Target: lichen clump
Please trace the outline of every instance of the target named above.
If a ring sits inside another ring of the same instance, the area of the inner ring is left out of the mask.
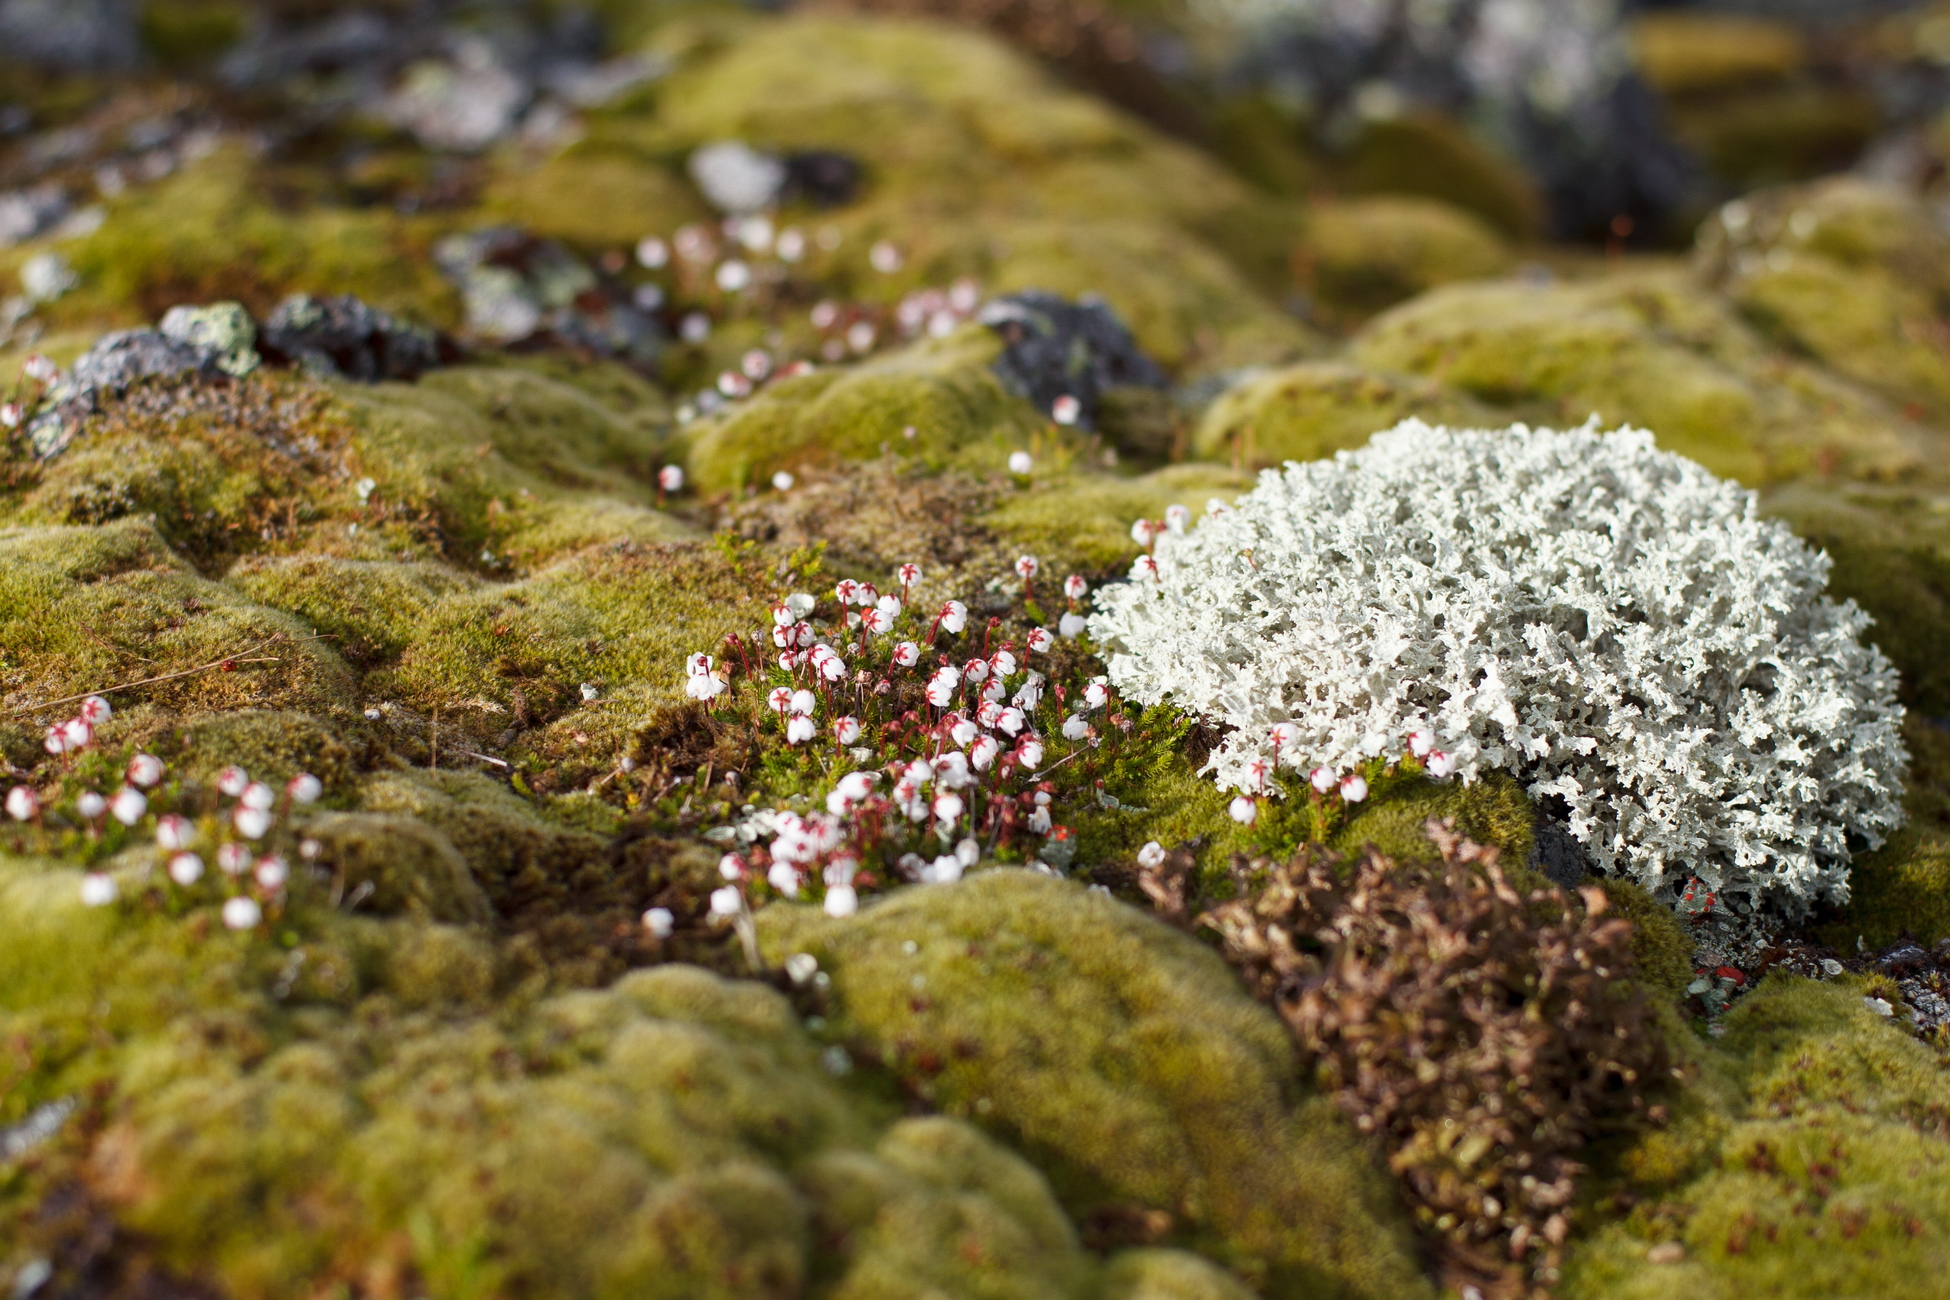
[[[1451,767],[1467,782],[1494,768],[1519,776],[1534,799],[1554,802],[1595,863],[1671,898],[1694,876],[1719,893],[1801,909],[1814,897],[1846,898],[1849,854],[1898,826],[1906,761],[1893,666],[1860,638],[1869,621],[1856,606],[1824,597],[1828,561],[1780,525],[1760,518],[1754,496],[1631,430],[1447,430],[1408,421],[1357,451],[1263,475],[1259,488],[1189,531],[1182,522],[1163,530],[1127,586],[1102,593],[1091,632],[1108,646],[1111,682],[1142,703],[1169,698],[1231,729],[1208,763],[1222,787],[1272,794],[1280,768],[1314,773],[1316,790],[1412,748],[1438,776]]]

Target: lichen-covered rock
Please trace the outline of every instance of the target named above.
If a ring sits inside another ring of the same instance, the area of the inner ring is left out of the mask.
[[[1030,400],[1047,415],[1056,412],[1057,402],[1068,399],[1057,421],[1090,429],[1098,426],[1102,399],[1111,389],[1137,387],[1162,388],[1167,380],[1162,370],[1138,350],[1127,329],[1099,299],[1087,298],[1072,304],[1053,294],[1027,290],[993,299],[982,308],[978,319],[1001,337],[1005,344],[993,367],[1009,390]]]
[[[415,379],[440,362],[440,344],[431,331],[410,325],[347,294],[320,298],[300,293],[280,303],[263,324],[258,345],[279,358],[326,375],[339,375],[362,382]]]
[[[1269,1295],[1412,1295],[1421,1290],[1393,1209],[1361,1145],[1325,1101],[1307,1096],[1278,1023],[1245,995],[1214,954],[1124,905],[1075,885],[1016,870],[996,870],[950,885],[909,889],[838,923],[805,909],[773,907],[760,916],[762,944],[775,961],[801,949],[814,955],[832,979],[829,1032],[875,1059],[909,1092],[943,1112],[972,1119],[1041,1157],[1074,1213],[1161,1212],[1157,1228],[1175,1239],[1210,1243]]]

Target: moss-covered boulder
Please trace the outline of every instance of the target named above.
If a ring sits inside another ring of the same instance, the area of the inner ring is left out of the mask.
[[[1355,323],[1439,284],[1492,277],[1509,271],[1512,255],[1496,231],[1466,211],[1435,200],[1393,195],[1317,203],[1311,207],[1305,252],[1319,309],[1334,323]]]
[[[1213,1249],[1250,1274],[1267,1296],[1412,1295],[1421,1290],[1396,1210],[1362,1145],[1327,1101],[1308,1095],[1279,1022],[1247,996],[1214,953],[1107,896],[1025,871],[996,869],[955,885],[908,890],[837,923],[807,909],[774,907],[760,916],[762,944],[773,960],[809,951],[832,979],[829,1033],[868,1055],[925,1104],[1004,1134],[1046,1166],[1061,1196],[1081,1215],[1156,1217],[1156,1232]]]

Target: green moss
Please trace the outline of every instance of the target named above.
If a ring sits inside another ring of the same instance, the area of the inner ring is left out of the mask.
[[[420,818],[386,814],[328,813],[306,820],[303,833],[319,845],[315,859],[319,866],[334,873],[335,887],[345,894],[362,894],[364,907],[382,916],[409,913],[440,921],[484,921],[489,913],[486,896],[470,874],[468,864],[444,835]]]
[[[1307,248],[1319,308],[1336,323],[1355,323],[1437,285],[1462,280],[1481,279],[1507,272],[1513,262],[1509,251],[1495,231],[1469,213],[1437,200],[1397,197],[1376,197],[1315,204],[1311,209]]]
[[[231,47],[245,34],[248,15],[242,6],[223,0],[149,0],[141,9],[138,22],[142,41],[147,50],[165,65],[178,68],[193,67],[207,63]]]
[[[1537,235],[1543,223],[1543,203],[1532,182],[1513,163],[1488,151],[1461,126],[1437,114],[1419,112],[1368,122],[1336,169],[1341,182],[1354,193],[1412,195],[1441,201],[1473,214],[1507,237],[1525,238]]]
[[[1342,362],[1306,362],[1252,376],[1231,387],[1206,409],[1193,436],[1194,454],[1211,460],[1227,459],[1250,468],[1324,458],[1337,451],[1363,446],[1372,434],[1389,428],[1410,416],[1453,427],[1479,427],[1491,418],[1488,409],[1467,394],[1425,378],[1376,373]]]
[[[1373,796],[1330,837],[1329,848],[1348,856],[1371,844],[1390,857],[1414,861],[1431,861],[1435,853],[1423,829],[1430,817],[1453,819],[1458,832],[1480,843],[1493,844],[1503,851],[1506,863],[1519,866],[1527,862],[1534,840],[1536,811],[1517,780],[1501,771],[1488,773],[1473,784],[1413,780],[1389,786],[1385,797]]]
[[[279,784],[302,772],[316,776],[329,792],[341,788],[352,774],[354,752],[337,729],[316,716],[290,711],[249,709],[190,717],[174,733],[153,746],[177,774],[213,787],[216,773],[225,766],[238,765],[257,780]]]
[[[349,660],[364,667],[395,659],[415,638],[419,623],[442,597],[479,586],[478,577],[437,562],[364,561],[306,554],[248,558],[231,570],[225,581],[257,602],[298,615],[317,630],[334,638],[337,650]]]
[[[1705,1297],[1870,1295],[1900,1297],[1933,1295],[1950,1240],[1950,1145],[1944,1139],[1950,1087],[1932,1051],[1864,1007],[1861,987],[1851,980],[1820,984],[1772,974],[1727,1016],[1725,1036],[1701,1063],[1721,1086],[1694,1091],[1717,1101],[1721,1117],[1710,1163],[1694,1166],[1692,1179],[1666,1195],[1643,1199],[1628,1219],[1600,1229],[1572,1258],[1564,1294],[1613,1300],[1679,1294]]]
[[[244,708],[296,708],[328,716],[346,705],[353,681],[345,664],[297,619],[242,599],[221,584],[199,577],[170,549],[147,520],[126,519],[98,527],[19,528],[0,530],[0,651],[9,669],[9,697],[20,704],[103,690],[118,707],[151,700],[183,714]],[[257,660],[228,671],[211,670],[124,691],[109,687],[215,663],[231,656]]]
[[[1632,922],[1635,930],[1633,948],[1640,975],[1650,984],[1679,997],[1693,978],[1695,945],[1693,937],[1671,908],[1631,880],[1608,878],[1597,882],[1604,892],[1612,913]]]
[[[1112,1260],[1106,1272],[1104,1300],[1250,1300],[1252,1292],[1204,1259],[1184,1252],[1158,1249],[1143,1249],[1124,1252]]]
[[[688,222],[709,219],[709,210],[689,187],[655,162],[624,149],[584,144],[572,146],[537,163],[508,158],[486,187],[482,202],[488,215],[523,227],[540,237],[553,238],[591,251],[629,250],[647,233],[671,231]]]
[[[1507,282],[1439,288],[1380,317],[1355,341],[1351,356],[1366,368],[1429,375],[1484,400],[1558,423],[1576,423],[1595,413],[1607,424],[1626,422],[1654,431],[1661,445],[1700,461],[1713,471],[1756,485],[1798,476],[1818,467],[1860,474],[1895,473],[1917,464],[1917,449],[1891,413],[1858,389],[1770,353],[1731,313],[1675,274],[1637,272],[1587,283],[1540,286]]]
[[[1029,490],[1008,497],[979,521],[1010,544],[1036,556],[1057,581],[1067,571],[1101,572],[1126,565],[1141,550],[1131,538],[1131,525],[1139,519],[1162,520],[1167,505],[1179,503],[1202,515],[1207,501],[1215,497],[1228,501],[1250,486],[1245,476],[1211,465],[1177,465],[1132,478],[1076,473],[1039,478]]]
[[[1287,359],[1312,342],[1310,334],[1276,310],[1290,276],[1287,259],[1301,228],[1298,211],[1262,196],[1212,160],[1082,95],[1059,88],[1023,57],[989,36],[932,22],[804,15],[742,29],[719,53],[697,58],[664,85],[657,123],[638,139],[638,147],[657,154],[733,137],[776,148],[842,148],[863,159],[870,183],[859,201],[828,219],[845,238],[840,250],[812,266],[829,292],[885,301],[912,288],[973,274],[991,291],[1035,287],[1068,294],[1097,291],[1131,324],[1142,346],[1170,366],[1231,365]],[[906,269],[891,277],[868,269],[865,251],[879,239],[892,239],[907,252]]]
[[[1630,43],[1638,71],[1653,88],[1666,95],[1737,88],[1759,82],[1781,81],[1799,71],[1808,57],[1806,41],[1791,24],[1743,16],[1681,12],[1657,12],[1637,15],[1630,25]]]
[[[1045,423],[1028,403],[1007,393],[988,367],[1000,350],[1000,342],[985,328],[972,325],[945,339],[925,341],[845,370],[827,370],[782,381],[689,435],[688,466],[699,489],[711,492],[741,489],[782,469],[800,469],[894,452],[937,466],[973,458],[988,463],[1004,462],[1010,449],[1027,445]]]
[[[110,205],[110,217],[96,233],[64,245],[63,251],[82,280],[79,288],[47,308],[55,324],[132,324],[155,321],[171,306],[237,299],[261,317],[290,292],[353,293],[378,306],[444,327],[457,320],[457,301],[432,268],[423,227],[383,211],[357,211],[316,207],[294,213],[273,208],[255,179],[252,161],[241,148],[225,147],[161,183]],[[9,274],[30,249],[23,249],[5,262]]]
[[[776,905],[760,915],[761,942],[773,961],[799,949],[813,953],[833,980],[832,1032],[872,1053],[923,1101],[947,1114],[974,1118],[1039,1159],[1074,1212],[1125,1201],[1166,1212],[1179,1234],[1218,1245],[1270,1295],[1407,1295],[1420,1290],[1395,1210],[1362,1149],[1327,1102],[1305,1096],[1290,1045],[1276,1019],[1247,996],[1214,953],[1134,909],[1071,883],[1016,870],[993,870],[957,884],[889,895],[853,919],[835,923],[808,909]]]

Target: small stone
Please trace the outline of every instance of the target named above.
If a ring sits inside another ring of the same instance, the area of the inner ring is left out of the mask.
[[[1870,996],[1864,998],[1864,1005],[1872,1013],[1881,1017],[1890,1017],[1894,1015],[1893,1008],[1887,1000],[1879,997]]]
[[[1684,1260],[1687,1253],[1682,1243],[1669,1241],[1656,1244],[1647,1251],[1647,1262],[1656,1265],[1675,1264]]]

